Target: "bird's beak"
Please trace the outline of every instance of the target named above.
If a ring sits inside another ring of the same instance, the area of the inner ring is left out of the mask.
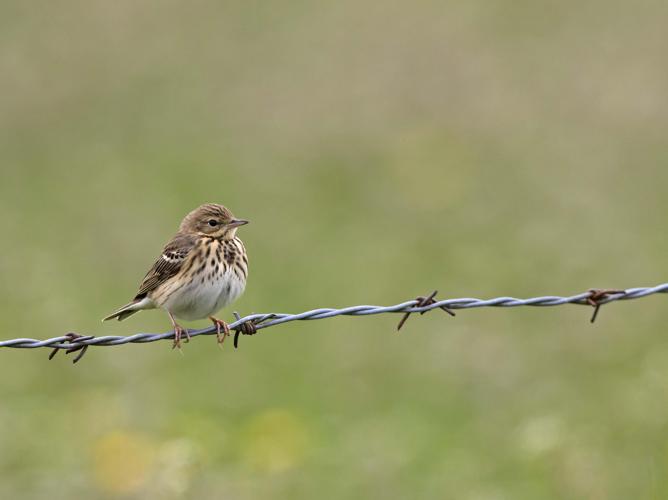
[[[228,227],[232,227],[233,228],[245,225],[249,223],[249,220],[235,219],[228,224]]]

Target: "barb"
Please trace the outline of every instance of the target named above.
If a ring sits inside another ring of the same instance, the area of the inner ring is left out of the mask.
[[[630,288],[625,290],[607,289],[591,289],[586,292],[570,296],[544,296],[522,299],[511,297],[499,297],[485,300],[474,298],[457,298],[434,301],[435,294],[390,306],[359,305],[340,309],[328,308],[315,309],[297,314],[252,314],[242,318],[237,317],[235,322],[229,324],[230,329],[243,333],[270,327],[293,321],[316,320],[340,316],[365,316],[389,313],[401,313],[405,314],[418,313],[423,314],[434,309],[442,309],[454,315],[453,310],[487,307],[499,307],[508,308],[524,306],[539,307],[549,307],[570,304],[594,306],[594,314],[591,321],[595,320],[600,307],[611,302],[642,298],[653,294],[668,293],[668,282],[652,287]],[[98,337],[69,334],[44,340],[22,338],[0,341],[0,348],[40,348],[45,347],[55,349],[51,357],[60,349],[70,352],[82,351],[74,360],[79,361],[88,346],[115,346],[131,343],[147,343],[174,338],[174,331],[160,334],[148,333],[140,333],[129,336],[106,336]],[[212,326],[201,330],[193,330],[189,332],[191,337],[216,334],[216,327]]]
[[[423,308],[424,306],[431,305],[436,303],[435,297],[439,291],[434,290],[430,295],[426,297],[422,296],[418,296],[415,300],[417,301],[415,307]],[[404,314],[397,327],[398,332],[400,330],[410,316],[411,312],[409,311]],[[447,307],[443,305],[439,307],[445,312],[454,318],[455,314]],[[422,311],[420,314],[421,315],[428,311]]]
[[[597,317],[600,307],[605,303],[603,300],[608,297],[616,295],[626,295],[626,290],[610,289],[589,289],[589,296],[587,299],[587,303],[593,307],[594,307],[594,311],[590,320],[590,323],[594,323]]]

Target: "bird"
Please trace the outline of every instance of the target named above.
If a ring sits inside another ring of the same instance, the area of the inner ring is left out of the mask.
[[[236,218],[230,210],[221,204],[206,203],[188,213],[182,221],[177,232],[164,247],[161,254],[144,277],[133,300],[106,317],[102,321],[114,319],[121,321],[142,310],[160,308],[166,311],[174,330],[173,348],[180,348],[183,335],[188,342],[190,338],[188,330],[177,323],[177,318],[189,321],[208,318],[216,328],[218,343],[222,344],[231,331],[227,323],[213,316],[222,308],[230,304],[240,297],[245,289],[248,273],[248,258],[244,244],[237,235],[238,228],[249,223],[247,220]]]

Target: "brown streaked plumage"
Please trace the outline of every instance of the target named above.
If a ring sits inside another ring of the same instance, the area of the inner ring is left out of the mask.
[[[220,204],[205,204],[192,211],[183,219],[177,233],[164,248],[161,255],[145,276],[134,299],[129,303],[107,317],[103,321],[115,318],[121,321],[141,310],[157,308],[165,309],[170,318],[175,332],[174,347],[179,347],[183,333],[188,337],[188,331],[179,325],[175,318],[190,320],[209,318],[217,327],[218,339],[221,344],[229,333],[227,324],[213,316],[218,310],[236,300],[244,292],[248,271],[248,260],[243,242],[236,236],[237,228],[249,222],[234,217],[230,210]]]

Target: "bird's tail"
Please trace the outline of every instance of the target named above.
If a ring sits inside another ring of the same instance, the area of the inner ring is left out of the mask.
[[[150,300],[146,298],[142,299],[136,299],[120,308],[116,311],[103,319],[102,321],[110,320],[115,318],[119,321],[122,321],[130,316],[143,309],[151,308],[149,304]]]

